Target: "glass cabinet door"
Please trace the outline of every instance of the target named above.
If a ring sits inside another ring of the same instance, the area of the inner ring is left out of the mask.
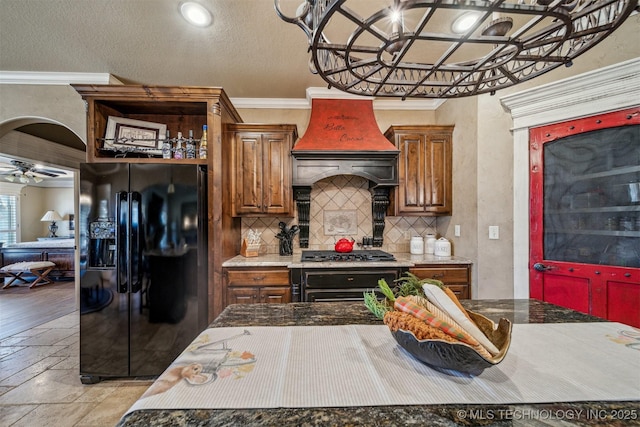
[[[640,124],[607,128],[566,136],[544,144],[542,150],[544,166],[543,174],[543,237],[543,258],[547,260],[628,267],[640,267]]]

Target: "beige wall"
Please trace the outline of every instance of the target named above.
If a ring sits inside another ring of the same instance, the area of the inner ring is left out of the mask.
[[[443,125],[454,124],[453,145],[453,215],[449,217],[439,217],[437,227],[439,233],[451,241],[453,254],[463,257],[473,260],[472,275],[472,297],[476,299],[479,295],[477,276],[479,253],[478,222],[478,176],[477,111],[477,97],[447,100],[437,111],[437,123]],[[460,236],[456,237],[454,233],[454,225],[460,225]]]
[[[20,205],[20,241],[35,241],[39,237],[45,237],[49,235],[48,228],[49,222],[41,222],[40,220],[45,213],[49,210],[55,210],[63,217],[63,221],[57,221],[58,228],[57,235],[61,237],[65,237],[69,235],[69,231],[67,215],[74,213],[74,188],[49,188],[26,186],[21,190]]]
[[[640,25],[640,13],[630,18],[611,36],[589,51],[575,60],[572,67],[560,67],[553,71],[532,80],[501,91],[494,96],[486,95],[478,96],[477,120],[478,128],[477,138],[478,164],[478,205],[477,209],[478,227],[478,258],[476,267],[478,276],[478,298],[500,298],[513,296],[513,183],[514,168],[528,168],[528,164],[514,164],[513,155],[513,136],[510,131],[512,124],[511,116],[501,107],[500,100],[502,96],[519,92],[554,81],[566,78],[634,58],[640,57],[640,44],[636,42]],[[488,225],[500,225],[500,240],[488,240]]]
[[[499,92],[495,96],[483,95],[477,97],[449,100],[436,111],[375,111],[376,118],[382,132],[391,124],[455,124],[454,143],[454,215],[450,218],[438,218],[437,230],[453,241],[454,254],[468,257],[474,261],[474,298],[507,298],[513,296],[513,137],[510,132],[511,118],[500,105],[500,97],[564,78],[640,56],[640,43],[636,43],[640,21],[640,14],[629,19],[610,37],[576,60],[571,68],[562,67],[536,79]],[[85,106],[79,95],[69,86],[46,86],[0,85],[0,152],[2,152],[2,137],[6,132],[6,123],[22,117],[42,117],[64,124],[85,140]],[[309,116],[309,110],[241,109],[240,113],[245,122],[280,123],[292,123],[297,125],[300,136],[304,134]],[[488,225],[498,225],[500,229],[500,240],[488,240]],[[452,236],[455,223],[461,225],[461,237]]]
[[[76,133],[82,141],[86,141],[86,113],[85,104],[78,93],[71,86],[59,85],[24,85],[0,84],[0,134],[0,138],[10,131],[24,124],[35,122],[59,123]]]

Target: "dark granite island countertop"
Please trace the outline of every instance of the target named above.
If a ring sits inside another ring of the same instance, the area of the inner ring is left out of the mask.
[[[533,425],[544,426],[621,426],[640,425],[640,401],[626,402],[575,402],[507,405],[434,405],[350,407],[340,408],[296,408],[224,410],[187,409],[183,410],[141,410],[125,415],[117,426],[143,426],[148,427],[171,426],[344,426],[469,426],[473,425],[492,426]],[[380,324],[379,320],[369,313],[362,303],[339,302],[335,303],[308,303],[233,305],[226,308],[210,327],[262,326],[289,326],[363,324]],[[516,323],[555,323],[600,322],[605,320],[536,300],[462,300],[464,306],[497,322],[502,316]]]

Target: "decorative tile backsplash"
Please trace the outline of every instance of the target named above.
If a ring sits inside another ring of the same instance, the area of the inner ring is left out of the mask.
[[[361,244],[363,236],[372,236],[372,217],[371,194],[368,188],[369,181],[361,177],[349,175],[341,175],[324,179],[315,183],[312,188],[311,195],[309,240],[309,250],[332,250],[336,241],[343,237],[351,237]],[[385,217],[384,241],[382,250],[390,252],[409,252],[409,241],[411,236],[419,235],[423,236],[429,233],[436,233],[436,217]],[[297,224],[297,218],[290,219],[270,218],[242,218],[242,238],[246,237],[250,230],[261,232],[262,244],[260,252],[264,254],[277,254],[279,241],[275,236],[279,231],[279,221],[285,221],[289,226]],[[302,251],[297,236],[294,240],[294,254]],[[356,233],[346,235],[336,234],[340,229],[347,229]],[[344,211],[344,215],[340,215],[340,211]]]

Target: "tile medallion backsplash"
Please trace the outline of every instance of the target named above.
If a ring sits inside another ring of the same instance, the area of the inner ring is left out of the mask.
[[[336,241],[343,237],[352,237],[360,244],[364,236],[372,236],[372,217],[371,194],[368,188],[369,181],[361,177],[349,175],[341,175],[324,179],[313,184],[311,194],[309,242],[309,250],[332,250]],[[423,236],[429,233],[436,233],[436,217],[385,217],[384,241],[382,250],[390,252],[409,252],[409,241],[411,236],[419,235]],[[275,237],[279,230],[279,221],[285,221],[289,226],[297,224],[297,218],[242,218],[242,238],[246,237],[250,230],[261,232],[261,243],[260,254],[278,254],[279,240]],[[301,252],[297,235],[294,239],[294,254]]]

